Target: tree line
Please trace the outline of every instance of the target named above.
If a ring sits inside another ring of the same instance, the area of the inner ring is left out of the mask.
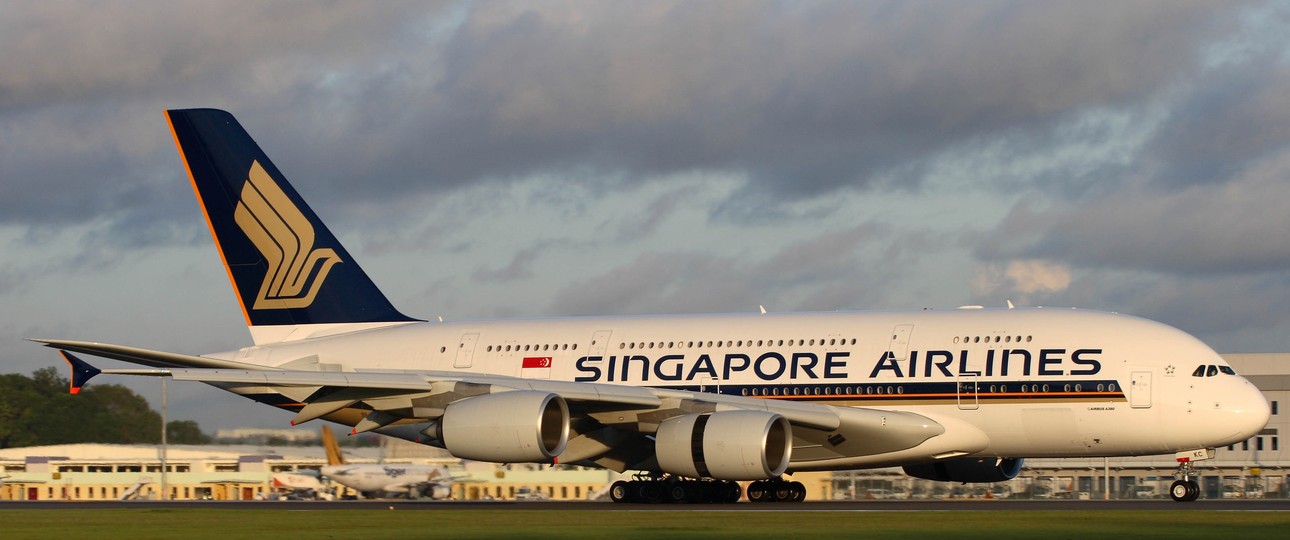
[[[151,408],[145,399],[126,387],[114,384],[94,384],[86,386],[76,396],[69,393],[70,383],[53,366],[35,371],[31,376],[19,374],[0,374],[0,449],[7,448],[82,443],[160,444],[161,415]],[[207,444],[212,441],[193,420],[167,422],[167,440],[173,444]]]

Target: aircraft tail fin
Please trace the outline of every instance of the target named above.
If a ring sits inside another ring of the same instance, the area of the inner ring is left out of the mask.
[[[170,127],[255,342],[259,343],[290,339],[302,325],[410,322],[414,320],[402,314],[392,305],[233,116],[225,111],[209,109],[167,110]]]
[[[322,437],[327,457],[328,465],[345,465],[346,461],[337,441],[329,428],[325,424],[322,428]]]

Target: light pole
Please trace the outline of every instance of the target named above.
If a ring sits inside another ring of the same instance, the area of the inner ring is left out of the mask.
[[[160,454],[161,468],[161,491],[160,500],[165,501],[169,500],[168,492],[167,463],[167,377],[162,376],[161,379],[162,399],[161,416],[161,450]]]

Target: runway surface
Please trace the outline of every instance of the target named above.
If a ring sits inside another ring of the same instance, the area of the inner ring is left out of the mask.
[[[206,508],[304,511],[388,509],[426,511],[479,510],[588,510],[742,512],[800,512],[931,511],[1120,510],[1173,510],[1290,512],[1290,500],[1276,499],[1254,499],[1250,500],[1201,500],[1190,503],[1176,503],[1169,500],[1005,500],[829,501],[790,503],[683,504],[676,505],[654,504],[614,504],[609,502],[503,501],[412,501],[390,500],[340,501],[188,501],[165,502],[149,501],[0,501],[0,510],[35,509],[51,509],[178,508],[189,509]]]

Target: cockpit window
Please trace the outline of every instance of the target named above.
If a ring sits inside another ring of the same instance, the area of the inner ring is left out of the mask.
[[[1236,375],[1235,371],[1230,366],[1208,365],[1202,365],[1197,367],[1195,371],[1192,374],[1193,377],[1212,377],[1216,376],[1220,373],[1230,375]]]
[[[1196,366],[1196,371],[1192,371],[1192,376],[1218,376],[1218,374],[1229,375],[1236,375],[1236,371],[1227,366],[1220,366],[1211,365],[1207,366]]]

